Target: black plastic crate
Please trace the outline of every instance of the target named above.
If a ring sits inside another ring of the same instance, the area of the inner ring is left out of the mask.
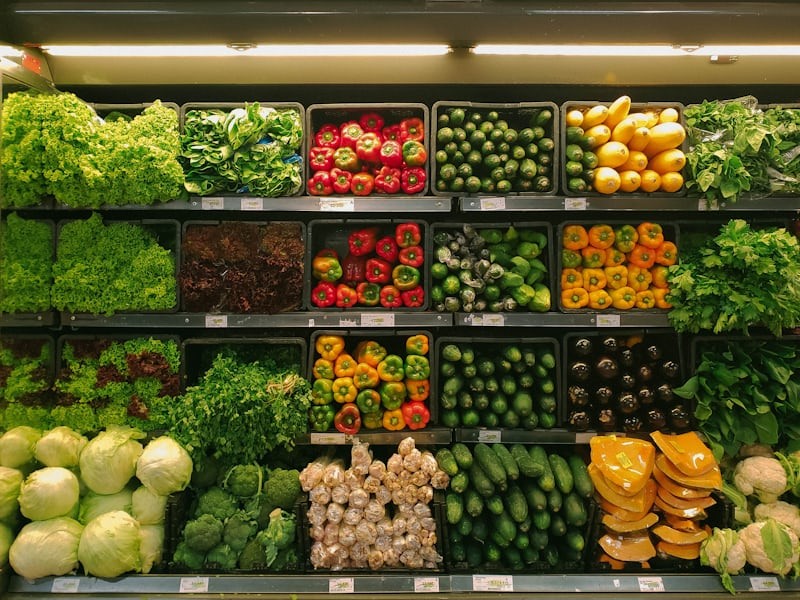
[[[667,329],[609,329],[570,332],[564,335],[561,379],[562,383],[562,406],[564,411],[561,416],[565,427],[581,431],[620,432],[625,431],[624,416],[615,411],[613,425],[601,426],[599,420],[599,412],[601,408],[613,409],[617,397],[625,391],[619,376],[606,381],[597,374],[596,364],[601,357],[614,356],[609,350],[610,344],[603,344],[607,340],[614,340],[618,347],[631,347],[637,365],[655,363],[661,365],[668,360],[678,364],[678,375],[667,379],[657,368],[651,369],[651,381],[669,383],[673,388],[683,384],[688,370],[683,359],[681,339],[674,331]],[[666,389],[663,393],[665,400],[658,400],[659,392],[655,385],[642,385],[641,379],[633,369],[630,373],[636,381],[631,391],[640,407],[634,413],[643,425],[640,431],[645,432],[653,428],[647,426],[647,413],[635,393],[642,388],[650,389],[656,398],[650,406],[662,408],[667,426],[659,430],[676,430],[671,425],[670,411],[677,406],[682,406],[692,425],[693,406],[674,395],[669,400]],[[571,401],[573,385],[587,391],[587,401],[594,410],[590,412],[589,427],[577,426],[570,417],[573,411],[589,413],[586,407]],[[590,371],[588,385],[582,385],[580,380],[570,374],[574,364],[581,362],[586,363]],[[651,344],[661,348],[663,356],[659,361],[643,360],[644,352]],[[599,399],[595,403],[596,391],[607,386],[614,394],[603,405]],[[578,345],[584,339],[591,343],[591,354],[583,356]],[[619,375],[624,372],[620,364],[621,358],[618,351],[616,358]],[[685,426],[679,432],[687,431]],[[638,433],[632,430],[627,433]]]
[[[312,290],[320,282],[313,277],[312,261],[322,249],[331,249],[336,252],[341,263],[349,253],[348,238],[351,233],[363,229],[375,227],[379,229],[377,239],[387,236],[394,238],[396,226],[406,223],[413,223],[419,225],[421,232],[421,246],[423,250],[424,262],[418,269],[420,273],[419,283],[423,288],[425,296],[422,306],[410,307],[387,308],[380,305],[376,306],[357,305],[352,307],[352,311],[383,311],[392,310],[425,311],[429,305],[429,290],[426,284],[429,279],[431,244],[430,227],[426,222],[413,218],[407,219],[349,219],[313,220],[308,223],[304,300],[309,310],[344,310],[335,306],[320,308],[311,301]],[[376,257],[375,251],[364,255],[368,258]],[[398,266],[399,262],[395,261],[392,266]],[[333,284],[343,282],[343,278]],[[381,287],[389,284],[380,284]]]
[[[552,160],[548,173],[549,184],[546,189],[525,191],[520,190],[508,191],[484,191],[470,192],[466,190],[453,191],[439,188],[442,182],[439,172],[439,165],[436,160],[436,151],[443,150],[443,145],[436,140],[436,144],[430,153],[431,191],[434,195],[445,196],[467,195],[472,196],[491,195],[514,196],[543,196],[555,194],[558,186],[559,163],[561,154],[559,128],[558,106],[552,102],[489,103],[486,102],[454,101],[436,101],[432,108],[431,138],[437,138],[440,127],[439,122],[440,116],[449,114],[453,109],[476,110],[482,113],[497,112],[499,120],[504,121],[518,132],[532,126],[531,122],[544,108],[552,113],[551,121],[544,126],[545,137],[553,141]],[[490,169],[477,171],[488,177]],[[470,134],[466,136],[469,144]]]

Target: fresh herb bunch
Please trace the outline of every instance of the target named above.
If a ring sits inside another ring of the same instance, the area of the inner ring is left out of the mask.
[[[779,336],[783,329],[796,327],[800,322],[800,246],[797,239],[783,228],[775,229],[753,230],[744,220],[732,220],[723,226],[719,234],[695,251],[683,256],[681,264],[670,267],[668,275],[670,290],[668,298],[674,307],[669,314],[670,323],[678,331],[696,332],[709,329],[715,333],[740,330],[747,332],[750,326],[762,326]]]
[[[163,310],[173,308],[177,301],[176,291],[175,260],[173,253],[160,245],[150,232],[137,225],[121,222],[104,225],[99,214],[95,213],[89,219],[72,221],[64,225],[59,236],[56,261],[53,268],[54,281],[51,293],[53,306],[60,310],[109,315],[122,310]]]
[[[44,311],[50,308],[50,290],[52,279],[53,251],[53,233],[51,225],[45,222],[24,219],[15,213],[10,213],[5,222],[0,223],[0,312],[11,313]]]

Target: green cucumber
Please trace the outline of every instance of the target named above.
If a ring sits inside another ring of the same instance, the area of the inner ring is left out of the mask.
[[[574,482],[572,472],[568,463],[563,457],[557,454],[550,454],[548,458],[555,480],[557,486],[560,492],[564,494],[569,494],[572,490],[574,486]]]
[[[490,447],[500,461],[505,471],[508,478],[512,480],[517,480],[520,475],[520,471],[516,461],[511,454],[508,448],[502,444],[498,443],[495,443]]]
[[[591,498],[594,492],[594,486],[588,474],[587,467],[584,461],[580,456],[573,454],[568,457],[567,461],[570,467],[573,477],[574,485],[574,489],[582,498]]]

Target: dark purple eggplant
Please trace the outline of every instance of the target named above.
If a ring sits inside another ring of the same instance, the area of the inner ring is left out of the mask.
[[[568,400],[572,406],[583,407],[589,404],[590,399],[588,390],[584,387],[577,385],[571,385],[568,389]]]
[[[634,374],[638,382],[644,384],[649,383],[652,379],[654,374],[653,370],[650,366],[646,364],[641,364]]]
[[[569,416],[568,422],[576,431],[587,431],[591,425],[591,416],[585,411],[573,411]]]
[[[634,353],[631,349],[625,346],[620,349],[618,355],[618,359],[620,366],[626,369],[629,369],[633,367],[635,362],[635,357]]]
[[[629,415],[638,411],[640,406],[639,402],[634,394],[629,392],[622,392],[617,399],[617,410],[624,415]]]
[[[669,360],[664,362],[661,366],[661,372],[665,378],[670,379],[675,379],[679,377],[680,373],[680,367],[678,363],[671,360]]]
[[[646,414],[646,423],[649,430],[654,431],[660,430],[666,427],[666,423],[667,421],[666,416],[663,410],[658,408],[650,408]]]
[[[635,378],[632,374],[628,373],[623,373],[619,380],[619,387],[624,390],[633,390],[636,386],[637,383]]]
[[[609,356],[605,355],[598,358],[594,366],[595,366],[594,371],[599,377],[605,380],[611,380],[617,378],[619,371],[619,367],[617,361]]]
[[[577,356],[586,357],[591,355],[593,350],[593,345],[592,341],[588,338],[578,338],[573,344],[572,348],[573,354]]]
[[[608,336],[601,341],[601,345],[604,351],[611,354],[615,354],[619,351],[620,347],[619,341],[614,336]]]
[[[606,408],[599,411],[598,418],[598,426],[600,430],[608,432],[611,431],[615,431],[617,426],[617,420],[615,412],[611,409]]]
[[[588,363],[581,361],[576,361],[569,366],[569,378],[571,381],[582,382],[588,381],[591,375],[591,369]]]
[[[656,387],[655,391],[657,399],[661,402],[665,404],[671,404],[675,399],[672,386],[668,383],[663,383]]]
[[[647,407],[654,404],[656,399],[654,391],[648,387],[642,387],[636,391],[636,396],[639,402],[642,407]]]
[[[634,433],[639,431],[642,427],[642,422],[639,416],[633,414],[625,417],[623,421],[623,430],[628,433]]]
[[[688,430],[691,428],[691,416],[688,410],[682,405],[677,405],[670,410],[670,415],[669,417],[670,425],[675,431],[680,432]]]
[[[661,359],[663,355],[661,347],[655,344],[650,344],[645,348],[644,353],[647,361],[657,361]]]
[[[614,393],[612,388],[608,386],[601,386],[596,389],[593,394],[593,398],[597,405],[602,406],[606,406],[610,404],[614,396]]]

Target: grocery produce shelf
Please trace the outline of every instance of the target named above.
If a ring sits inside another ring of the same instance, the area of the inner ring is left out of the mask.
[[[580,312],[568,313],[546,312],[546,313],[455,313],[455,326],[504,327],[620,327],[670,327],[666,311],[632,311],[626,314],[584,313]]]
[[[30,313],[0,314],[0,327],[45,327],[54,325],[56,313],[53,311],[42,311],[44,312]]]
[[[735,203],[722,203],[718,205],[711,205],[706,200],[695,197],[682,197],[670,198],[629,195],[625,196],[583,197],[524,197],[518,196],[496,197],[463,197],[459,199],[460,210],[465,212],[511,210],[516,211],[580,211],[584,210],[601,211],[681,211],[686,212],[725,211],[800,211],[800,197],[773,197],[761,199],[751,199],[743,198]]]
[[[357,441],[364,442],[374,445],[390,445],[397,446],[404,438],[413,437],[417,445],[433,445],[450,444],[453,440],[452,430],[448,428],[427,427],[420,430],[411,431],[407,429],[392,432],[381,430],[372,431],[362,430],[356,435],[348,435],[334,431],[317,433],[302,434],[296,440],[296,444],[325,445],[342,445],[351,444]]]
[[[521,429],[461,428],[455,430],[455,440],[462,442],[508,443],[535,444],[588,444],[591,438],[600,434],[596,432],[577,432],[561,428],[528,430]],[[624,436],[624,433],[616,433],[615,435]],[[601,435],[608,435],[606,432]]]

